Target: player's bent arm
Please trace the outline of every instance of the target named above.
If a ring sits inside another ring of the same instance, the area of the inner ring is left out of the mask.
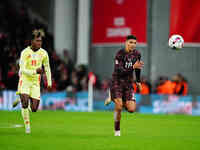
[[[142,91],[141,78],[141,69],[137,69],[136,67],[135,71],[136,79],[136,84],[139,90],[140,93]]]
[[[44,60],[43,58],[43,63],[45,71],[47,77],[48,87],[51,87],[52,85],[51,75],[51,71],[50,67],[48,54],[46,53]]]
[[[22,52],[20,59],[20,65],[19,63],[20,67],[20,73],[23,73],[30,76],[36,74],[37,74],[36,70],[28,69],[26,67],[27,61],[26,60],[27,58],[25,52]]]
[[[136,67],[135,72],[136,78],[136,82],[139,83],[141,82],[140,75],[141,77],[141,69],[137,69]]]

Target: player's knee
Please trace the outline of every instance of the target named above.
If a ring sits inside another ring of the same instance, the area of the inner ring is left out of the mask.
[[[22,108],[26,109],[27,107],[28,109],[28,104],[23,104],[22,102]]]
[[[117,112],[118,111],[122,111],[123,107],[123,104],[121,103],[115,103],[116,107]]]
[[[123,107],[123,104],[121,99],[115,99],[115,107],[117,111],[122,111]]]
[[[29,97],[29,96],[25,94],[21,94],[20,97],[20,99],[24,101],[28,101]]]
[[[27,107],[28,109],[28,101],[22,101],[22,108],[26,109]]]
[[[26,109],[27,107],[28,109],[28,103],[29,97],[27,95],[21,94],[23,95],[20,95],[21,102],[22,104],[22,108]]]
[[[123,108],[122,105],[117,105],[116,108],[117,111],[122,111]]]

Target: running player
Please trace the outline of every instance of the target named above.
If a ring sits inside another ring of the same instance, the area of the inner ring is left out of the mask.
[[[110,98],[105,99],[105,105],[108,105],[111,101],[112,100],[115,104],[114,116],[114,120],[115,136],[120,136],[120,128],[121,112],[124,106],[127,110],[127,111],[131,113],[135,111],[136,107],[136,102],[134,97],[132,83],[133,85],[133,72],[135,69],[136,79],[136,83],[139,89],[141,90],[140,76],[141,70],[144,64],[140,59],[141,59],[141,54],[135,49],[136,47],[136,43],[137,41],[135,36],[131,35],[130,35],[126,37],[125,48],[122,49],[117,52],[114,63],[114,71],[112,75],[112,81],[110,91]]]
[[[40,81],[41,75],[43,71],[42,66],[44,66],[45,71],[47,78],[48,84],[48,88],[51,88],[52,83],[51,78],[51,73],[50,69],[48,53],[43,49],[41,48],[42,44],[42,38],[44,38],[44,32],[41,30],[34,30],[32,34],[31,46],[29,46],[22,51],[21,54],[19,67],[20,65],[19,76],[18,90],[17,93],[19,94],[22,106],[21,113],[22,111],[22,116],[24,120],[25,127],[25,131],[26,133],[30,133],[31,132],[28,106],[30,105],[32,112],[37,112],[40,101]],[[19,100],[15,100],[17,101],[13,103],[13,106],[16,106],[19,102]]]

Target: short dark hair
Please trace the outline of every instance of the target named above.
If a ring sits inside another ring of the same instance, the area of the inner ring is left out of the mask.
[[[137,40],[136,36],[132,35],[128,35],[126,38],[126,40],[128,40],[132,39]]]

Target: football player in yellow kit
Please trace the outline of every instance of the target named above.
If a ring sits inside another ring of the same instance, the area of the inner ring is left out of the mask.
[[[22,111],[22,116],[24,120],[25,127],[25,131],[26,133],[30,133],[31,132],[29,115],[29,111],[28,107],[30,102],[30,107],[32,111],[32,112],[36,112],[39,106],[40,100],[40,81],[41,75],[43,71],[41,66],[44,66],[45,72],[47,77],[48,87],[49,88],[51,88],[52,83],[51,78],[51,73],[48,54],[45,50],[41,48],[42,44],[42,39],[44,36],[44,32],[41,30],[34,30],[32,34],[32,36],[31,45],[24,49],[21,53],[19,67],[20,65],[19,74],[19,78],[18,89],[17,94],[19,94],[22,106],[21,113]],[[13,106],[15,106],[19,103],[19,99],[13,103]]]

